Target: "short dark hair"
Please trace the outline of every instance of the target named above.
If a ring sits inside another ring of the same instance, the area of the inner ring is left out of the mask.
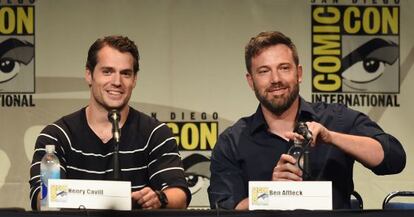
[[[276,31],[267,31],[260,33],[256,36],[250,39],[249,43],[245,47],[245,62],[247,71],[251,74],[251,68],[252,58],[258,55],[265,49],[274,45],[283,44],[289,47],[292,51],[293,58],[296,65],[299,65],[299,59],[296,47],[289,37],[285,36],[283,33]]]
[[[97,53],[105,46],[109,46],[123,53],[126,52],[130,53],[133,57],[133,61],[134,61],[133,65],[134,75],[139,71],[139,52],[137,47],[135,43],[127,37],[118,35],[113,35],[111,36],[106,36],[102,38],[97,39],[90,47],[88,53],[86,67],[92,73],[97,63]]]

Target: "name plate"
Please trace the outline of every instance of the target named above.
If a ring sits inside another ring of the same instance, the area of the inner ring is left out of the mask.
[[[48,179],[48,197],[49,207],[52,208],[99,209],[124,210],[131,210],[131,183],[128,181],[114,181],[92,180],[64,179]]]
[[[249,181],[249,210],[293,210],[297,209],[318,210],[332,210],[332,185],[331,181],[276,181]]]

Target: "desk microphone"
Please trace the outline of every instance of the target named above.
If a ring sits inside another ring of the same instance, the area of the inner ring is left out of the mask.
[[[120,141],[121,132],[119,128],[119,122],[121,118],[119,111],[115,109],[114,109],[108,112],[108,119],[112,124],[112,129],[113,137],[116,143],[119,143]]]
[[[119,126],[119,122],[121,118],[119,111],[115,109],[114,109],[108,112],[108,119],[112,124],[112,130],[114,141],[115,139],[113,158],[113,166],[114,164],[113,172],[114,180],[120,180],[120,175],[119,156],[119,145],[121,133]]]

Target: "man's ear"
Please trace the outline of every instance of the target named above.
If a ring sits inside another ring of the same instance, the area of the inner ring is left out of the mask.
[[[254,90],[254,88],[252,74],[248,72],[247,74],[246,72],[246,79],[251,89]]]
[[[133,88],[137,87],[136,86],[136,85],[138,78],[138,73],[134,75],[134,79]]]
[[[93,78],[91,77],[93,76],[91,71],[88,69],[86,69],[85,72],[85,79],[88,84],[89,88],[91,86]]]
[[[301,83],[303,79],[303,70],[301,65],[299,64],[297,68],[297,74],[299,83]]]

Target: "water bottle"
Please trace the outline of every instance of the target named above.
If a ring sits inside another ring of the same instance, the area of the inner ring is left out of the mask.
[[[303,155],[304,151],[303,147],[302,142],[296,139],[295,138],[293,146],[288,150],[288,154],[292,156],[296,159],[296,164],[294,165],[300,168],[303,169]]]
[[[45,148],[46,149],[46,153],[43,157],[41,161],[40,169],[41,181],[41,210],[58,210],[49,208],[48,201],[48,180],[51,179],[60,179],[60,165],[59,160],[55,154],[54,153],[55,149],[55,145],[46,145]]]

